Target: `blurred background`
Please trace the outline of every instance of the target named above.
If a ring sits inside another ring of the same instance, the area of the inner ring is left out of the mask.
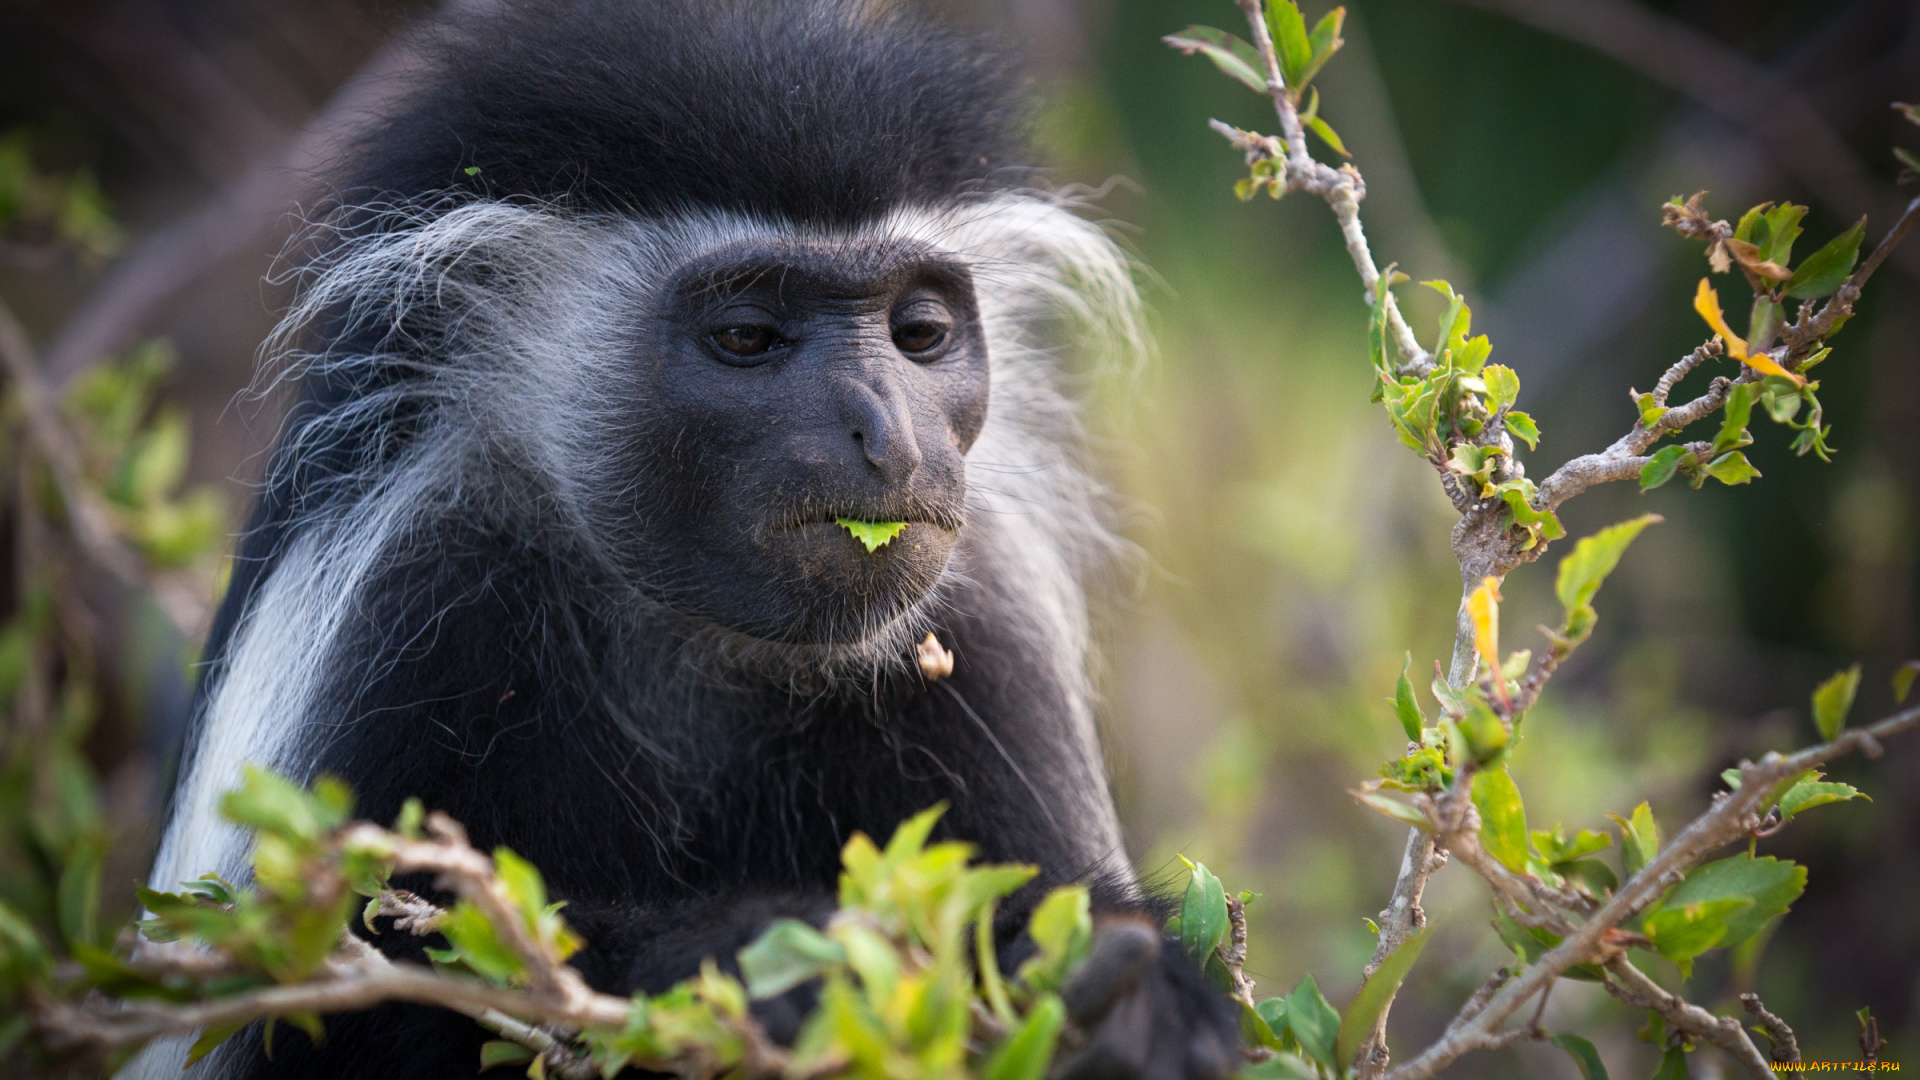
[[[1183,853],[1256,893],[1250,971],[1275,993],[1312,971],[1337,1004],[1353,993],[1399,861],[1403,830],[1348,797],[1402,741],[1386,700],[1408,649],[1417,684],[1448,651],[1459,585],[1446,537],[1454,516],[1427,467],[1397,444],[1368,394],[1362,295],[1324,205],[1305,197],[1235,202],[1242,163],[1206,126],[1207,118],[1271,130],[1262,99],[1157,39],[1192,22],[1238,29],[1229,0],[947,0],[941,11],[1026,48],[1044,92],[1037,133],[1058,181],[1102,188],[1099,206],[1145,267],[1160,351],[1142,371],[1092,382],[1093,428],[1144,559],[1105,619],[1109,742],[1123,815],[1141,868],[1165,877]],[[1628,386],[1646,388],[1705,333],[1689,304],[1701,250],[1656,227],[1663,199],[1705,188],[1717,217],[1769,198],[1810,205],[1803,254],[1866,214],[1871,244],[1903,205],[1889,147],[1920,143],[1887,103],[1920,100],[1920,5],[1911,0],[1354,0],[1340,56],[1320,75],[1323,109],[1368,179],[1365,213],[1377,259],[1462,289],[1545,434],[1524,460],[1536,478],[1628,429]],[[0,295],[26,325],[50,379],[70,383],[101,357],[139,353],[159,376],[163,406],[192,421],[187,480],[219,492],[221,529],[237,529],[277,423],[274,401],[246,395],[258,345],[288,297],[270,272],[319,168],[405,71],[404,28],[433,5],[361,0],[6,0],[0,3],[0,222]],[[1785,429],[1756,420],[1750,456],[1765,478],[1742,488],[1597,489],[1562,512],[1573,536],[1650,509],[1668,520],[1640,540],[1600,598],[1601,626],[1536,709],[1515,763],[1533,827],[1598,828],[1645,797],[1670,831],[1706,805],[1718,772],[1742,756],[1810,741],[1806,694],[1837,667],[1865,664],[1858,718],[1890,708],[1889,671],[1920,652],[1915,503],[1920,474],[1920,246],[1912,244],[1881,273],[1821,374],[1835,461],[1793,457]],[[1810,814],[1761,850],[1809,864],[1809,890],[1763,947],[1702,962],[1688,989],[1722,1009],[1750,988],[1798,1027],[1808,1058],[1856,1059],[1854,1009],[1870,1006],[1899,1061],[1920,1032],[1920,744],[1832,770],[1874,797]],[[153,605],[107,591],[97,599],[104,674],[85,747],[102,776],[116,849],[105,873],[124,906],[148,856],[188,697],[193,644]],[[1477,883],[1450,867],[1427,893],[1437,935],[1396,1009],[1393,1043],[1406,1054],[1436,1037],[1456,1005],[1504,956]],[[1561,983],[1547,1022],[1591,1035],[1618,1077],[1651,1074],[1658,1053],[1632,1036],[1642,1021],[1590,985]],[[1508,645],[1525,648],[1551,609],[1551,559],[1508,581]],[[1527,1046],[1466,1059],[1450,1076],[1575,1076],[1558,1050]],[[69,243],[50,245],[20,208],[31,195]],[[1407,291],[1423,339],[1439,308]],[[1696,1077],[1721,1067],[1701,1052]]]

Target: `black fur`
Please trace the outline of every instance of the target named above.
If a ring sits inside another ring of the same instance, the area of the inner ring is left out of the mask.
[[[652,213],[696,206],[755,212],[786,220],[845,224],[862,220],[904,201],[940,202],[1026,161],[1022,141],[1024,106],[1016,67],[973,42],[904,15],[867,12],[852,4],[751,3],[740,0],[564,0],[558,3],[512,5],[433,38],[438,64],[420,93],[379,131],[349,187],[408,195],[449,188],[473,197],[568,197],[583,208]]]
[[[902,819],[941,800],[951,805],[938,834],[977,843],[981,859],[1038,863],[1043,876],[1002,911],[1003,950],[1015,962],[1027,907],[1055,883],[1091,879],[1103,917],[1160,919],[1133,883],[1104,875],[1119,854],[1069,811],[1101,773],[1071,728],[1078,687],[1063,681],[1044,624],[1023,614],[1031,599],[986,556],[999,523],[986,514],[966,523],[957,555],[967,573],[941,606],[936,628],[959,667],[938,684],[905,670],[877,670],[854,682],[809,670],[749,678],[691,667],[686,620],[638,619],[610,599],[631,591],[542,508],[538,478],[501,462],[486,492],[422,519],[370,582],[340,639],[312,715],[321,718],[299,769],[341,775],[359,791],[362,816],[389,821],[409,795],[456,816],[482,848],[503,843],[538,865],[591,946],[577,961],[593,985],[610,992],[665,989],[711,955],[725,961],[775,915],[821,918],[832,908],[839,850],[856,830],[884,839]],[[1019,156],[1020,103],[1012,67],[964,40],[902,16],[866,17],[847,4],[634,0],[517,7],[437,35],[436,71],[345,168],[341,189],[398,201],[527,197],[582,210],[653,216],[704,206],[791,222],[854,224],[900,203],[942,203],[1004,181]],[[403,405],[281,448],[238,554],[237,571],[208,643],[202,701],[225,680],[236,629],[292,542],[419,436],[416,406]],[[456,1014],[398,1006],[329,1019],[323,1048],[283,1029],[270,1063],[251,1033],[215,1063],[239,1076],[459,1078],[475,1074],[483,1030]],[[1089,1061],[1086,1075],[1212,1080],[1231,1066],[1233,1014],[1171,947],[1115,1010],[1135,1047]],[[377,340],[396,362],[309,377],[289,429],[410,376],[406,350],[434,350],[433,319]],[[320,326],[321,347],[340,355],[373,345]],[[770,1005],[769,1025],[790,1034],[803,1001]],[[416,955],[419,943],[388,930],[379,943],[397,956]],[[1103,787],[1087,796],[1111,813]]]

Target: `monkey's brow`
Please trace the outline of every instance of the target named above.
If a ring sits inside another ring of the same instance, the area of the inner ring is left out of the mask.
[[[679,290],[684,298],[702,305],[718,304],[745,292],[769,293],[778,302],[807,299],[866,299],[909,285],[917,279],[956,285],[965,280],[965,269],[954,260],[919,255],[849,266],[844,260],[825,264],[789,259],[732,260],[716,265],[696,268],[681,279]]]

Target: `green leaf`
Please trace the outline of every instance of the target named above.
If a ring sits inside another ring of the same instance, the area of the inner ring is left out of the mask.
[[[1423,949],[1432,931],[1430,923],[1415,932],[1386,958],[1363,985],[1350,1004],[1339,1026],[1335,1054],[1336,1062],[1351,1062],[1383,1013]]]
[[[1283,997],[1272,997],[1263,1000],[1256,1005],[1256,1012],[1276,1034],[1286,1029],[1287,999]]]
[[[1387,337],[1388,309],[1386,304],[1390,286],[1396,272],[1393,265],[1389,265],[1379,275],[1375,282],[1373,302],[1369,314],[1368,338],[1370,358],[1381,380],[1393,379],[1392,365],[1388,356]]]
[[[846,962],[848,954],[843,946],[803,921],[785,918],[774,921],[752,942],[736,954],[740,972],[750,998],[757,1000],[772,998],[824,974],[828,969]]]
[[[1504,414],[1502,421],[1509,433],[1525,442],[1530,450],[1536,449],[1539,438],[1539,433],[1536,423],[1528,413],[1510,410]]]
[[[1480,841],[1489,854],[1515,873],[1525,874],[1528,842],[1524,808],[1519,791],[1506,767],[1479,771],[1473,776],[1472,800],[1481,817]]]
[[[1703,467],[1704,473],[1728,486],[1734,486],[1747,483],[1762,475],[1750,463],[1741,451],[1733,451],[1720,455]]]
[[[1857,663],[1850,668],[1831,677],[1816,688],[1812,695],[1813,720],[1824,741],[1833,741],[1843,729],[1857,692],[1861,676],[1861,666]]]
[[[847,530],[870,554],[889,543],[907,528],[907,523],[899,521],[889,522],[868,522],[844,517],[836,518],[836,523]]]
[[[1671,479],[1682,463],[1682,459],[1691,456],[1686,446],[1677,444],[1664,447],[1651,456],[1646,465],[1642,467],[1639,479],[1641,491],[1645,492],[1662,486]]]
[[[1784,202],[1764,215],[1768,228],[1767,242],[1762,248],[1763,259],[1784,267],[1789,265],[1793,244],[1802,231],[1799,224],[1807,212],[1807,207]]]
[[[1487,389],[1487,404],[1490,410],[1495,411],[1509,407],[1516,401],[1520,386],[1519,377],[1513,369],[1504,365],[1487,365],[1481,369],[1480,376]]]
[[[250,764],[243,766],[243,782],[240,788],[226,793],[220,800],[220,813],[232,822],[268,834],[292,840],[314,841],[331,825],[323,822],[321,806],[299,787],[280,775]]]
[[[1920,660],[1909,660],[1896,669],[1891,678],[1891,686],[1896,698],[1896,704],[1904,704],[1916,677],[1920,675]]]
[[[1781,306],[1762,294],[1756,298],[1750,309],[1750,314],[1747,339],[1751,350],[1756,352],[1765,347],[1765,343],[1770,341],[1784,323],[1784,313]]]
[[[140,508],[165,498],[185,477],[189,458],[189,429],[185,415],[173,410],[162,411],[150,427],[131,443],[107,492],[114,502],[127,508]]]
[[[1752,439],[1745,429],[1750,419],[1753,404],[1762,391],[1762,386],[1758,383],[1734,384],[1729,390],[1725,403],[1723,423],[1713,442],[1711,452],[1718,453],[1752,444]]]
[[[1042,1080],[1052,1059],[1065,1017],[1064,1005],[1056,994],[1042,993],[1020,1026],[992,1053],[980,1075],[983,1080]]]
[[[1189,958],[1196,964],[1203,964],[1219,945],[1225,941],[1230,928],[1229,910],[1223,885],[1204,865],[1195,863],[1192,867],[1191,878],[1184,896],[1180,913],[1182,944]]]
[[[1267,90],[1262,61],[1256,49],[1250,44],[1229,33],[1209,26],[1192,25],[1179,32],[1161,38],[1164,43],[1186,55],[1201,54],[1213,62],[1219,70],[1259,93],[1265,94]]]
[[[1312,975],[1308,974],[1288,995],[1286,1001],[1286,1022],[1295,1039],[1309,1056],[1338,1073],[1340,1067],[1334,1056],[1335,1042],[1340,1024],[1340,1017],[1321,992]]]
[[[1303,17],[1296,3],[1291,0],[1267,0],[1265,16],[1283,78],[1290,93],[1297,101],[1306,88],[1305,72],[1314,59]]]
[[[246,1027],[251,1021],[244,1020],[210,1026],[203,1030],[189,1048],[185,1065],[192,1066],[223,1043]]]
[[[1343,142],[1323,117],[1315,116],[1305,122],[1305,126],[1326,143],[1330,148],[1343,157],[1351,157],[1350,152],[1344,146]]]
[[[462,900],[442,917],[436,928],[449,942],[451,958],[463,963],[476,973],[491,981],[504,984],[521,974],[524,969],[524,959],[504,941],[485,913],[468,901]]]
[[[1604,896],[1617,890],[1620,884],[1618,878],[1606,863],[1595,859],[1579,859],[1569,862],[1553,864],[1552,869],[1561,874],[1570,881],[1584,886],[1586,892],[1596,896]]]
[[[1551,833],[1543,830],[1531,831],[1530,836],[1534,847],[1549,864],[1567,863],[1603,850],[1612,845],[1612,838],[1604,834],[1582,829],[1571,840],[1566,837],[1564,827],[1557,826]]]
[[[1414,688],[1408,676],[1411,663],[1411,652],[1407,651],[1402,670],[1396,685],[1396,692],[1393,701],[1396,714],[1409,740],[1417,743],[1421,740],[1426,721],[1424,714],[1416,699]]]
[[[1733,238],[1763,247],[1766,240],[1764,213],[1772,204],[1768,202],[1757,205],[1742,215],[1735,228]]]
[[[490,1040],[482,1044],[480,1055],[480,1068],[482,1072],[503,1065],[521,1065],[531,1062],[535,1056],[533,1051],[520,1044],[504,1040]]]
[[[1403,823],[1429,832],[1433,831],[1434,826],[1421,811],[1409,804],[1389,797],[1373,793],[1361,792],[1355,796],[1365,805],[1387,816]]]
[[[1777,424],[1787,424],[1794,420],[1802,404],[1801,387],[1790,380],[1777,376],[1766,376],[1762,382],[1763,388],[1761,402],[1771,419]],[[1805,371],[1812,363],[1802,363],[1801,371]]]
[[[1590,606],[1600,587],[1617,566],[1625,551],[1645,528],[1663,520],[1658,514],[1647,514],[1605,528],[1578,541],[1572,551],[1559,562],[1554,590],[1570,620],[1576,611]]]
[[[1651,430],[1663,415],[1670,411],[1667,407],[1658,404],[1653,393],[1642,393],[1635,396],[1634,402],[1639,415],[1639,421],[1642,428]]]
[[[1667,1048],[1662,1059],[1662,1063],[1652,1080],[1689,1080],[1690,1074],[1685,1047],[1677,1044]]]
[[[1551,1038],[1549,1042],[1567,1053],[1573,1060],[1583,1080],[1611,1080],[1594,1044],[1582,1037],[1567,1032]]]
[[[1507,505],[1514,524],[1527,532],[1529,538],[1520,546],[1523,551],[1532,549],[1541,539],[1553,540],[1565,537],[1565,528],[1553,511],[1535,509],[1530,501],[1537,490],[1532,480],[1523,477],[1502,482],[1494,491]],[[1508,413],[1509,420],[1516,414]]]
[[[82,841],[69,856],[57,885],[58,918],[61,933],[69,944],[100,944],[99,917],[101,877],[105,853],[104,845],[97,841]]]
[[[1086,886],[1068,886],[1054,889],[1035,909],[1029,921],[1029,933],[1042,955],[1052,958],[1068,957],[1077,945],[1084,949],[1091,935],[1090,899]]]
[[[1340,35],[1346,12],[1344,7],[1335,7],[1322,16],[1309,34],[1308,39],[1313,58],[1304,74],[1305,79],[1311,79],[1344,43]]]
[[[1238,1080],[1323,1080],[1324,1074],[1314,1063],[1290,1052],[1282,1051],[1267,1060],[1242,1066],[1233,1076]]]
[[[1728,919],[1755,906],[1753,899],[1742,897],[1725,897],[1682,904],[1664,904],[1646,917],[1642,929],[1658,952],[1680,968],[1683,978],[1690,977],[1693,962],[1700,954],[1721,944],[1728,934]]]
[[[1622,848],[1621,854],[1623,877],[1630,879],[1657,856],[1661,843],[1661,832],[1647,802],[1643,801],[1636,806],[1629,819],[1613,814],[1608,815],[1616,824],[1621,834]]]
[[[1864,236],[1865,217],[1848,230],[1806,258],[1796,270],[1786,284],[1787,295],[1800,299],[1817,299],[1834,293],[1847,279],[1856,263]]]
[[[1799,813],[1818,806],[1861,798],[1871,799],[1853,786],[1838,782],[1826,782],[1815,779],[1817,773],[1797,782],[1780,797],[1777,803],[1783,820],[1790,820]]]
[[[1769,920],[1785,912],[1804,890],[1807,877],[1805,868],[1789,861],[1766,857],[1756,858],[1744,853],[1698,866],[1659,901],[1659,908],[1736,899],[1752,905],[1723,917],[1726,930],[1717,947],[1736,947],[1762,929]]]

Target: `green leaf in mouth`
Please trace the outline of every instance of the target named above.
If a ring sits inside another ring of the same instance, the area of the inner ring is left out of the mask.
[[[902,521],[884,522],[869,522],[840,516],[835,522],[845,529],[871,553],[886,545],[907,528],[907,523]]]

